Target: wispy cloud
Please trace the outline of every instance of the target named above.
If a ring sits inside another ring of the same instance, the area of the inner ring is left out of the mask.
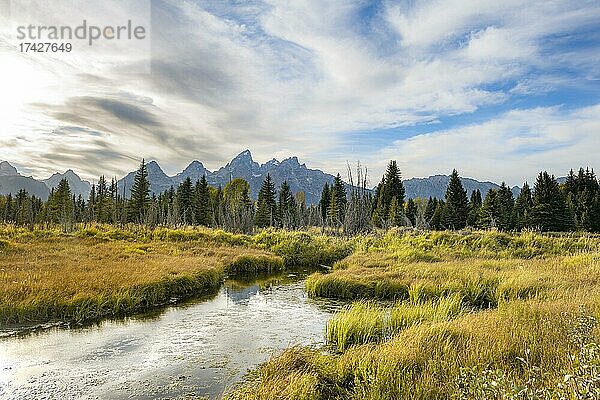
[[[89,179],[101,173],[117,176],[135,167],[137,158],[157,158],[169,173],[179,171],[190,159],[199,159],[213,169],[246,147],[261,160],[292,155],[331,172],[343,171],[345,160],[366,159],[377,177],[389,157],[404,161],[406,176],[446,171],[454,166],[481,177],[500,178],[500,170],[513,180],[521,180],[520,172],[546,168],[559,170],[568,163],[598,162],[584,139],[572,139],[596,127],[600,98],[598,56],[600,5],[593,1],[429,1],[425,2],[281,0],[239,2],[162,0],[152,2],[151,46],[125,54],[114,51],[109,42],[63,58],[18,53],[7,27],[0,31],[0,87],[0,158],[14,161],[39,176],[72,167]],[[92,8],[101,21],[119,21],[145,11],[149,2],[137,0],[127,4],[110,0]],[[81,19],[86,7],[73,8],[64,1],[43,16],[48,22]],[[350,137],[358,131],[380,144],[367,154],[349,144]],[[504,166],[493,151],[501,144],[510,148],[510,165]],[[557,91],[585,92],[586,100],[556,96]],[[414,138],[399,140],[389,133],[391,128],[402,138],[415,129]],[[571,138],[564,143],[555,137],[557,130]],[[467,152],[452,144],[467,139]],[[495,168],[486,168],[492,161],[499,163]]]
[[[500,181],[505,180],[512,185],[520,185],[525,181],[534,179],[540,170],[545,169],[558,176],[565,176],[571,167],[599,165],[600,157],[596,149],[600,148],[600,105],[575,110],[570,112],[558,107],[545,107],[510,111],[485,122],[422,134],[395,142],[372,157],[371,161],[374,165],[390,158],[397,158],[401,167],[410,176],[426,176],[437,173],[449,173],[457,166],[464,176]]]

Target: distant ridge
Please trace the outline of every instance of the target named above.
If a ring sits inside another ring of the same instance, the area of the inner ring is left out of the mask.
[[[239,154],[224,166],[214,171],[210,171],[199,160],[194,160],[180,172],[172,176],[167,175],[156,161],[147,162],[151,193],[159,194],[172,186],[176,187],[188,177],[195,183],[205,174],[209,184],[214,187],[224,187],[231,179],[242,178],[249,182],[251,198],[256,199],[262,182],[267,174],[271,174],[277,189],[285,179],[290,185],[293,192],[304,191],[307,204],[318,204],[324,183],[333,183],[334,176],[317,169],[310,169],[296,157],[290,157],[280,161],[274,158],[263,164],[255,162],[249,149]],[[89,182],[81,179],[71,168],[63,173],[56,173],[42,181],[19,174],[16,168],[6,161],[0,161],[0,194],[16,193],[21,189],[46,200],[50,191],[61,179],[66,178],[74,195],[82,195],[87,200],[91,187]],[[437,174],[424,178],[412,178],[403,181],[407,198],[427,198],[431,197],[444,198],[449,176]],[[489,189],[497,189],[501,186],[496,183],[463,177],[461,181],[468,194],[478,188],[484,197]],[[124,193],[128,198],[135,176],[135,170],[117,181],[119,193]],[[515,197],[519,194],[520,188],[515,186],[510,189]],[[564,178],[558,178],[559,182],[564,182]]]
[[[449,179],[449,175],[435,175],[425,178],[413,178],[403,181],[407,198],[422,198],[437,197],[439,200],[444,198]],[[478,189],[484,197],[490,189],[498,189],[501,185],[487,181],[480,181],[470,178],[460,177],[461,181],[464,188],[467,192],[468,197],[474,191]],[[520,193],[520,189],[517,185],[510,189],[515,197]]]
[[[27,177],[22,175],[17,172],[17,169],[6,161],[2,161],[0,164],[0,193],[5,195],[10,194],[15,195],[22,189],[26,190],[29,194],[45,200],[48,199],[49,191],[45,184],[31,177]]]

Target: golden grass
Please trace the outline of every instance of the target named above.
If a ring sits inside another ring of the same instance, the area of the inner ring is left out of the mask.
[[[233,399],[437,399],[600,398],[600,311],[600,250],[598,238],[583,235],[543,236],[530,233],[513,235],[479,232],[464,235],[450,232],[396,234],[390,231],[384,235],[354,238],[354,254],[336,263],[330,274],[314,274],[305,282],[308,295],[359,300],[329,320],[327,335],[329,345],[321,349],[291,348],[262,366],[229,396]]]
[[[335,346],[339,351],[343,351],[354,345],[388,340],[403,329],[426,322],[438,322],[447,321],[456,317],[462,312],[462,297],[455,294],[435,301],[417,302],[407,302],[399,303],[391,307],[380,306],[374,303],[361,301],[354,303],[349,307],[335,315],[327,324],[327,341]]]
[[[329,274],[315,274],[308,279],[306,286],[308,293],[313,296],[341,298],[370,298],[404,300],[410,297],[420,300],[430,300],[456,293],[461,294],[469,305],[480,308],[495,306],[502,301],[540,297],[557,296],[570,291],[587,289],[594,290],[600,286],[600,251],[567,256],[560,256],[542,259],[474,259],[443,261],[432,263],[421,262],[409,263],[388,258],[384,253],[353,254],[342,261],[346,269],[337,269]]]
[[[41,321],[53,318],[76,319],[80,320],[108,315],[119,315],[147,308],[168,301],[173,297],[187,297],[205,294],[215,290],[219,285],[226,270],[235,273],[283,268],[281,258],[265,251],[246,247],[222,246],[197,241],[181,242],[171,242],[156,240],[141,243],[124,240],[106,240],[82,237],[54,236],[43,238],[25,235],[15,238],[0,250],[0,321],[7,322]]]

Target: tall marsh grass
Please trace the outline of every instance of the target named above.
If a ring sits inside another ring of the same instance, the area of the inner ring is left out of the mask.
[[[449,320],[459,315],[462,311],[462,297],[458,295],[453,295],[436,301],[420,302],[403,302],[390,307],[381,306],[374,303],[361,301],[353,303],[349,308],[336,314],[333,318],[328,321],[326,334],[328,343],[333,345],[342,352],[351,346],[375,342],[380,342],[388,340],[403,329],[425,322],[440,322]]]
[[[140,236],[128,240],[110,238],[79,234],[67,235],[50,233],[46,235],[15,231],[10,233],[10,246],[4,246],[0,251],[0,324],[15,324],[53,320],[63,320],[81,322],[100,318],[127,315],[186,298],[201,296],[216,292],[226,273],[231,275],[261,272],[278,271],[283,268],[283,259],[269,252],[245,246],[227,246],[197,241],[165,241],[157,239],[139,240]]]
[[[565,379],[585,383],[589,392],[596,393],[600,386],[589,374],[591,368],[600,363],[600,353],[589,350],[593,345],[578,346],[571,338],[577,318],[577,307],[572,303],[528,300],[502,304],[499,308],[475,313],[460,313],[452,317],[453,313],[442,309],[436,319],[410,324],[386,341],[350,346],[340,354],[330,354],[322,350],[306,348],[291,348],[262,366],[227,398],[234,399],[389,399],[448,399],[595,398],[578,396],[574,384],[564,387]],[[514,388],[514,392],[493,392],[494,376],[502,376],[507,386]],[[566,397],[524,396],[533,393],[546,393],[562,384]],[[579,368],[575,360],[585,361],[586,368]],[[600,338],[596,330],[592,339],[597,342]],[[406,321],[415,321],[416,317],[410,316]],[[479,390],[485,385],[487,392]],[[455,303],[449,309],[456,310]]]
[[[584,235],[539,235],[534,233],[508,234],[493,232],[460,233],[456,232],[402,233],[390,231],[382,235],[363,236],[351,239],[353,253],[335,264],[332,273],[310,275],[305,284],[309,296],[349,299],[357,301],[333,317],[327,325],[327,341],[332,346],[320,349],[292,348],[263,365],[229,396],[234,399],[407,399],[600,399],[600,350],[600,330],[595,322],[600,315],[600,237]],[[575,331],[581,318],[588,320],[586,340],[573,340],[581,335]],[[395,300],[393,307],[383,301]]]

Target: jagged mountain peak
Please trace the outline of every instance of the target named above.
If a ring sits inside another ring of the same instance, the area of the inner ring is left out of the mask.
[[[193,160],[185,169],[185,170],[190,169],[204,168],[203,163],[197,160]]]
[[[240,162],[253,162],[252,153],[248,150],[244,150],[244,151],[240,153],[231,160],[230,164],[232,164]]]
[[[81,179],[80,176],[71,169],[67,169],[63,174],[57,172],[51,175],[49,178],[42,180],[49,190],[56,187],[62,179],[66,179],[69,184],[72,193],[76,196],[80,195],[84,198],[88,198],[91,188],[90,182]]]
[[[6,161],[1,161],[0,164],[0,176],[18,176],[19,174],[16,168]]]
[[[272,159],[266,162],[265,164],[261,165],[261,167],[270,166],[276,166],[280,164],[280,161],[275,158],[272,158]]]
[[[280,163],[283,164],[287,164],[300,165],[299,161],[297,156],[293,156],[285,159]]]
[[[158,169],[162,170],[162,169],[156,160],[152,160],[148,162],[147,161],[146,165],[150,170],[150,168],[154,169]]]

